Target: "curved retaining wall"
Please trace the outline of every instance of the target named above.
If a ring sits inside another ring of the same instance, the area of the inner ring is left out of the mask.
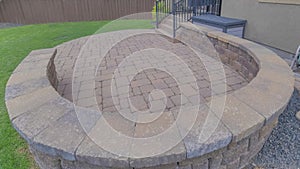
[[[258,65],[259,61],[255,56],[250,54],[250,48],[249,50],[239,43],[245,40],[232,36],[222,33],[223,32],[212,31],[203,27],[196,26],[192,24],[188,23],[182,23],[180,28],[177,32],[177,39],[183,42],[196,49],[201,49],[208,55],[214,57],[215,55],[215,59],[219,60],[226,65],[227,65],[239,73],[249,81],[250,81],[256,76],[259,69]],[[208,50],[210,48],[212,48],[218,52],[216,54],[215,51]],[[208,49],[202,49],[207,47]],[[211,47],[212,43],[213,47]]]
[[[205,36],[211,41],[218,53],[216,59],[220,59],[223,63],[231,67],[242,75],[250,82],[247,86],[236,91],[228,95],[222,120],[232,133],[233,138],[230,144],[224,149],[219,150],[209,154],[205,157],[196,158],[195,160],[201,160],[200,164],[205,164],[205,168],[244,168],[250,161],[261,149],[274,128],[277,124],[278,117],[286,107],[292,93],[294,84],[293,74],[286,63],[273,52],[255,43],[226,34],[188,23],[183,23],[179,29],[176,38],[185,43],[196,48],[202,48],[208,42],[201,37]],[[213,56],[212,51],[208,55]],[[191,165],[195,164],[191,161]]]
[[[278,117],[284,110],[294,89],[294,82],[293,75],[287,64],[271,51],[254,43],[225,34],[183,23],[176,37],[181,41],[194,47],[203,47],[202,36],[208,37],[213,43],[218,52],[222,62],[230,66],[240,73],[250,81],[248,85],[228,95],[225,105],[225,110],[222,116],[219,116],[224,127],[215,135],[204,144],[197,144],[196,140],[183,141],[187,149],[182,152],[173,152],[156,157],[141,159],[132,159],[120,157],[109,153],[96,146],[86,135],[78,122],[73,104],[59,95],[55,90],[57,82],[55,66],[53,61],[56,53],[55,49],[40,50],[31,52],[14,71],[7,84],[5,99],[10,118],[14,127],[28,143],[33,154],[40,167],[46,169],[65,168],[110,168],[206,168],[243,168],[260,150],[276,124]],[[221,101],[216,97],[215,102]],[[215,106],[212,111],[219,108]],[[188,149],[190,143],[192,148]]]

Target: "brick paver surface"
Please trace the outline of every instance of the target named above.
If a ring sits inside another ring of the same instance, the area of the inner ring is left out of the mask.
[[[117,109],[129,109],[129,102],[139,111],[144,111],[150,109],[155,111],[155,107],[165,106],[165,110],[174,110],[183,104],[196,104],[208,102],[213,95],[219,95],[231,92],[245,86],[248,82],[239,74],[226,65],[218,66],[217,61],[207,56],[197,56],[190,48],[180,42],[174,43],[167,37],[147,31],[132,36],[124,33],[117,32],[98,35],[89,39],[86,37],[61,45],[58,49],[58,53],[55,62],[59,81],[58,92],[63,96],[80,106],[94,108],[98,107],[103,111],[117,111]],[[190,72],[186,71],[185,66],[189,68]],[[222,73],[224,69],[225,75]]]

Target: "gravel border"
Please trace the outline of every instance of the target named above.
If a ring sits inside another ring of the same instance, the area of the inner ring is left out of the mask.
[[[300,169],[300,121],[296,119],[295,115],[300,109],[300,95],[298,90],[295,90],[291,99],[286,109],[279,118],[278,124],[265,144],[263,148],[259,153],[253,160],[252,168],[258,167],[268,169],[278,168],[279,169]]]

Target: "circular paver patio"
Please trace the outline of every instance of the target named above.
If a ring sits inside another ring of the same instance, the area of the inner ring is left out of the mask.
[[[185,96],[188,101],[193,102],[193,97],[198,91],[202,102],[210,101],[211,95],[218,95],[235,91],[249,83],[246,79],[230,67],[224,64],[220,67],[215,68],[209,78],[207,70],[201,59],[196,54],[192,49],[180,42],[173,44],[171,38],[157,34],[142,34],[127,38],[119,42],[111,48],[100,63],[94,64],[94,58],[87,55],[80,55],[87,65],[99,66],[97,72],[96,68],[82,75],[82,79],[76,94],[72,95],[72,79],[75,63],[77,58],[73,51],[79,52],[83,45],[87,43],[87,39],[83,39],[75,40],[69,43],[65,44],[58,48],[58,53],[56,57],[57,65],[61,65],[57,72],[60,79],[58,83],[58,92],[63,96],[71,101],[76,98],[76,104],[83,107],[98,107],[103,111],[110,111],[115,110],[112,99],[111,92],[111,81],[115,71],[121,72],[118,67],[125,58],[136,52],[151,48],[159,50],[163,50],[172,52],[181,59],[194,74],[188,75],[184,73],[176,61],[169,60],[165,60],[164,69],[168,66],[181,76],[187,78],[195,78],[199,91],[194,87],[184,86],[190,89],[191,96]],[[178,107],[180,103],[180,91],[177,82],[170,74],[154,68],[150,68],[142,71],[135,75],[130,84],[130,96],[133,105],[136,105],[138,109],[149,109],[150,104],[149,100],[149,95],[152,90],[157,89],[161,90],[168,96],[166,111]],[[137,65],[142,66],[147,64],[151,65],[151,59],[154,60],[158,59],[145,56],[141,56],[133,61],[126,68],[136,69]],[[93,92],[97,92],[97,105],[91,105],[90,101],[94,96]],[[219,61],[213,59],[206,64],[213,67]],[[89,80],[95,79],[95,87],[88,87]],[[120,76],[124,83],[129,82],[129,76]],[[212,80],[214,80],[214,91],[212,91]],[[91,53],[93,49],[92,45],[89,45]],[[156,55],[163,55],[161,52]],[[94,45],[99,46],[96,42]]]
[[[6,92],[6,103],[11,121],[18,132],[26,139],[35,158],[41,168],[199,168],[242,168],[258,153],[277,122],[278,117],[285,108],[292,94],[294,79],[288,65],[272,52],[254,43],[200,27],[196,28],[188,24],[182,24],[177,34],[177,42],[157,33],[153,30],[130,30],[99,34],[69,42],[52,49],[34,51],[16,68],[7,85]],[[181,107],[188,107],[182,114]],[[106,124],[115,129],[109,131]],[[155,137],[165,133],[164,137]],[[151,119],[151,123],[143,121]],[[274,73],[278,76],[269,76]]]

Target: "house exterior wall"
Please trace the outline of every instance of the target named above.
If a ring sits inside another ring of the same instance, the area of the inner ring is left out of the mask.
[[[299,0],[223,0],[222,7],[222,11],[221,15],[227,17],[246,19],[247,21],[246,29],[245,34],[245,38],[277,48],[294,54],[297,48],[300,43],[300,5]]]

